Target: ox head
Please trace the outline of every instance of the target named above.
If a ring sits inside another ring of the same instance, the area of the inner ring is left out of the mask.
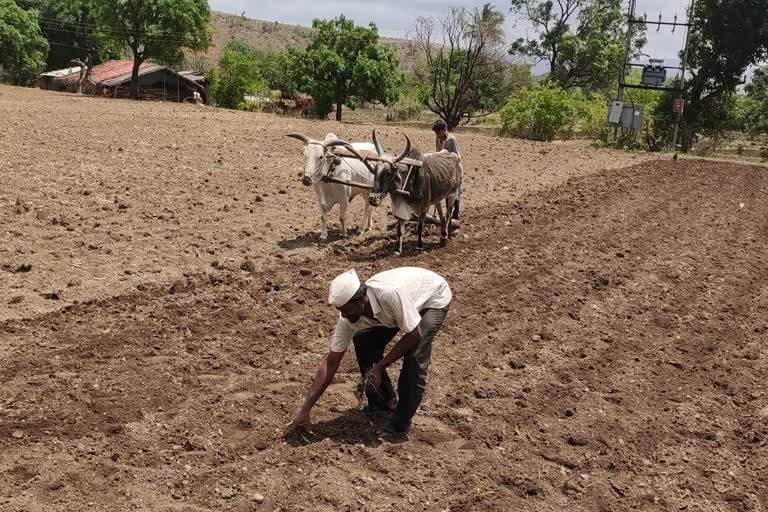
[[[302,176],[302,183],[306,186],[316,185],[323,176],[328,175],[332,167],[341,163],[340,157],[334,153],[333,148],[341,146],[348,148],[352,147],[347,142],[339,139],[336,135],[329,133],[326,137],[324,141],[317,141],[309,138],[303,134],[295,133],[291,133],[286,136],[299,140],[304,143],[304,166]],[[371,171],[373,172],[372,168],[366,163]]]
[[[412,147],[410,139],[406,136],[406,146],[399,156],[385,155],[382,147],[380,143],[375,128],[372,135],[373,142],[380,159],[373,168],[374,180],[374,184],[368,199],[370,205],[376,207],[380,206],[385,196],[392,191],[402,189],[404,185],[403,181],[407,172],[407,167],[399,163],[411,153]]]

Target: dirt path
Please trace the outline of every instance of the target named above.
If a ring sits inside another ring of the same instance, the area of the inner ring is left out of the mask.
[[[35,319],[6,321],[0,328],[4,356],[0,384],[0,506],[9,510],[364,510],[506,511],[511,510],[762,510],[768,507],[766,353],[768,290],[764,260],[768,245],[768,176],[763,168],[679,160],[559,180],[562,186],[517,198],[505,206],[469,199],[466,224],[450,247],[397,259],[384,257],[393,246],[382,234],[333,246],[322,259],[302,253],[264,260],[254,273],[211,267],[171,283],[144,283],[130,295],[74,306]],[[313,431],[282,443],[277,436],[294,411],[327,345],[335,313],[323,304],[328,280],[352,265],[364,276],[400,264],[427,266],[447,276],[457,296],[450,319],[436,341],[427,397],[408,443],[379,443],[368,420],[355,411],[353,354],[346,355],[341,374],[315,410]]]

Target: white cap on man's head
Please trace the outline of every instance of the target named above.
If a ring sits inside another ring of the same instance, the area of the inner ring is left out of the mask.
[[[361,285],[359,278],[354,270],[350,270],[334,278],[330,285],[328,303],[338,308],[347,304],[352,297],[357,293]]]

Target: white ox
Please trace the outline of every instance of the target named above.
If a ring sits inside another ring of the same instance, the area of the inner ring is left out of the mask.
[[[344,157],[341,147],[348,144],[330,132],[323,141],[313,140],[302,134],[291,133],[287,136],[304,142],[304,169],[302,179],[302,184],[312,187],[315,192],[320,210],[321,224],[320,238],[325,241],[328,237],[327,226],[327,216],[334,206],[338,203],[342,236],[347,237],[345,220],[349,203],[355,196],[362,195],[365,206],[362,223],[360,228],[361,234],[373,228],[372,208],[368,200],[369,191],[373,184],[374,176],[370,167],[358,159]],[[352,143],[352,148],[361,154],[376,155],[375,145],[368,143]],[[337,180],[365,185],[366,189],[322,181],[324,175]]]

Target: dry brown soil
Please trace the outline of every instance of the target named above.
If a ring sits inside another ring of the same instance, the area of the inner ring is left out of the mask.
[[[545,145],[466,134],[460,138],[469,170],[462,226],[448,248],[437,248],[433,230],[425,254],[416,254],[411,237],[404,258],[393,258],[384,208],[379,210],[374,234],[318,244],[314,201],[295,175],[301,164],[300,147],[283,134],[300,130],[318,138],[330,130],[350,139],[363,139],[370,127],[320,123],[181,106],[122,102],[0,87],[0,355],[0,511],[134,510],[161,511],[642,510],[760,511],[768,508],[767,275],[764,261],[768,248],[768,175],[764,168],[702,161],[656,161],[572,143]],[[283,441],[279,434],[298,406],[327,343],[335,312],[323,304],[328,280],[351,266],[364,275],[403,264],[429,267],[447,276],[457,296],[448,322],[436,340],[427,396],[408,441],[393,444],[376,439],[376,423],[356,411],[354,356],[349,353],[335,382],[314,410],[312,429]],[[430,147],[429,132],[408,131],[418,146]],[[382,131],[393,149],[400,143],[396,129]],[[352,205],[354,223],[360,218],[360,203]]]

